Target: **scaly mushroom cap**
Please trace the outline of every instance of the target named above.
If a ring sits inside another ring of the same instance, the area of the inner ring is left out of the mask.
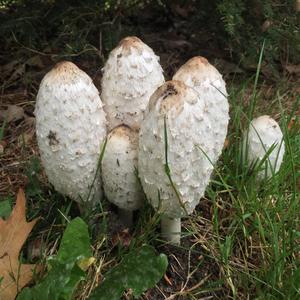
[[[144,191],[148,199],[155,208],[160,207],[165,214],[173,218],[179,218],[191,213],[203,195],[209,182],[211,164],[202,151],[203,148],[211,149],[214,143],[209,134],[210,129],[204,118],[205,114],[205,107],[204,103],[197,92],[180,81],[169,81],[160,87],[151,97],[148,110],[145,114],[145,118],[142,122],[139,135],[139,142],[138,165],[139,174]],[[165,153],[165,145],[164,120],[166,120],[168,157],[168,163],[171,173],[172,180],[180,196],[181,200],[180,202],[176,196],[175,192],[170,183],[165,171],[166,158]],[[213,150],[209,150],[207,155],[211,156]],[[184,204],[185,209],[182,208],[181,202]]]
[[[137,164],[138,133],[126,126],[121,125],[111,131],[108,136],[107,143],[102,163],[102,175],[104,191],[109,201],[113,203],[122,209],[132,211],[140,208],[144,200],[144,195],[136,174]]]
[[[283,135],[279,126],[277,122],[269,116],[265,115],[252,120],[249,127],[248,132],[248,154],[247,158],[250,163],[255,162],[264,158],[266,154],[272,146],[275,146],[273,150],[265,161],[265,169],[258,172],[258,179],[268,178],[272,176],[272,170],[275,174],[279,170],[282,162],[285,150],[285,145],[283,139]],[[247,141],[247,131],[244,137],[244,142]]]
[[[196,90],[199,94],[202,101],[204,101],[205,107],[205,121],[209,127],[209,131],[205,134],[214,140],[214,145],[208,145],[213,148],[213,154],[209,157],[213,164],[217,161],[222,152],[227,133],[227,129],[229,120],[229,105],[227,99],[227,93],[224,80],[223,80],[221,75],[216,68],[209,63],[206,58],[200,56],[196,56],[187,61],[176,73],[173,77],[174,80],[179,80]],[[212,163],[210,167],[210,172],[214,171]],[[211,149],[202,149],[207,153]]]
[[[159,63],[159,58],[154,54],[153,50],[136,37],[126,37],[119,44],[110,54],[104,68],[104,72],[102,82],[102,92],[101,97],[105,105],[104,108],[107,114],[108,124],[109,131],[120,124],[128,125],[133,129],[138,129],[143,118],[143,114],[148,104],[150,96],[164,81],[163,71]]]
[[[100,175],[96,177],[94,188],[90,194],[91,185],[96,174],[97,165],[99,158],[99,153],[106,134],[106,123],[105,116],[99,94],[90,77],[71,62],[60,62],[52,70],[45,75],[40,85],[36,101],[35,116],[36,114],[36,127],[37,139],[42,162],[49,180],[53,185],[57,191],[79,202],[95,199],[101,195],[100,182]],[[91,197],[87,199],[89,193]]]

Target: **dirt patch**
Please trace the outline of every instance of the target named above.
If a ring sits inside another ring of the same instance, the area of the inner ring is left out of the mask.
[[[158,247],[158,251],[167,255],[169,264],[166,274],[162,280],[158,283],[156,287],[151,289],[146,292],[142,299],[150,300],[151,299],[161,300],[166,299],[175,299],[180,300],[189,299],[189,294],[193,293],[195,296],[195,292],[202,290],[201,297],[206,297],[219,294],[221,293],[217,291],[213,292],[207,290],[207,280],[218,280],[220,271],[216,262],[207,257],[207,252],[202,248],[200,244],[193,244],[190,238],[183,238],[180,247],[169,245],[165,245]]]

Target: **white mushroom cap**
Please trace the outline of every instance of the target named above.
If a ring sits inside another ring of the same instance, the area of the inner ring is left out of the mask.
[[[148,199],[155,208],[160,208],[167,215],[172,218],[179,218],[191,213],[203,195],[210,178],[210,162],[201,150],[204,148],[210,149],[209,145],[213,145],[212,137],[208,134],[210,130],[205,118],[205,106],[199,95],[196,91],[179,81],[169,81],[160,87],[152,96],[150,100],[149,106],[141,125],[139,137],[139,145],[138,164],[139,174],[144,191]],[[185,209],[183,209],[181,204],[176,195],[165,172],[165,147],[164,120],[166,120],[166,124],[168,143],[168,164],[171,171],[171,178],[179,194]],[[212,149],[206,155],[211,156]]]
[[[79,202],[87,200],[95,176],[102,144],[106,135],[106,123],[105,116],[99,94],[90,77],[71,62],[60,62],[52,70],[45,75],[40,85],[37,97],[35,110],[37,139],[42,162],[49,180],[57,191]],[[101,194],[100,183],[100,175],[96,177],[94,188],[91,193],[90,202],[94,197],[99,198]]]
[[[128,125],[133,129],[138,129],[143,118],[143,114],[148,104],[150,96],[164,81],[163,71],[159,63],[159,58],[154,54],[153,50],[136,37],[126,37],[119,44],[110,54],[104,68],[104,72],[102,82],[102,92],[101,97],[105,105],[104,108],[107,114],[108,124],[109,131],[120,124]]]
[[[108,136],[107,143],[102,163],[102,174],[104,191],[108,200],[124,210],[132,211],[140,208],[144,200],[144,194],[141,187],[136,173],[137,169],[137,159],[138,137],[138,133],[126,126],[121,125],[111,131]]]
[[[258,175],[258,179],[268,178],[272,176],[273,172],[276,173],[280,168],[283,158],[285,150],[285,147],[283,139],[283,135],[279,126],[277,122],[269,116],[265,115],[252,120],[249,127],[248,132],[246,132],[244,138],[245,143],[247,140],[247,135],[248,133],[248,144],[247,149],[248,153],[247,158],[250,163],[252,163],[263,159],[272,146],[274,147],[273,151],[269,154],[267,159],[265,161],[264,170],[259,171]]]
[[[227,133],[227,131],[229,120],[229,106],[227,98],[227,93],[224,79],[223,81],[222,76],[215,67],[210,64],[206,58],[200,56],[196,56],[187,61],[176,73],[173,77],[174,80],[179,80],[183,82],[187,85],[195,89],[199,94],[201,99],[205,104],[205,118],[209,128],[207,135],[210,135],[214,145],[209,145],[213,150],[210,160],[215,163],[221,154]],[[211,163],[211,173],[213,169],[213,165]],[[206,152],[210,149],[202,149]]]

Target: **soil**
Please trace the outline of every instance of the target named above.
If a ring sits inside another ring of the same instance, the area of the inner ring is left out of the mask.
[[[193,245],[188,238],[184,238],[180,247],[169,245],[164,245],[158,248],[158,251],[164,253],[168,256],[169,264],[165,277],[160,281],[156,287],[147,291],[143,299],[155,299],[160,300],[165,299],[181,291],[183,292],[183,295],[178,295],[171,299],[188,299],[188,290],[195,291],[198,284],[203,282],[204,283],[197,288],[199,289],[203,288],[203,292],[201,293],[201,297],[208,297],[219,292],[205,291],[206,285],[206,280],[209,275],[209,280],[218,280],[220,271],[218,265],[212,260],[208,259],[207,254],[198,243],[194,248]],[[190,278],[187,276],[193,272]]]

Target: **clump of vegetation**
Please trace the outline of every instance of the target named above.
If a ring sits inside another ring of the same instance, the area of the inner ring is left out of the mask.
[[[70,0],[64,1],[47,0],[42,1],[36,0],[2,0],[0,4],[1,23],[0,30],[1,42],[5,51],[13,51],[23,46],[23,50],[31,50],[59,56],[76,56],[84,54],[96,53],[101,56],[109,52],[121,37],[140,30],[136,25],[142,26],[140,15],[147,10],[147,15],[151,15],[151,22],[155,24],[162,22],[168,27],[174,26],[182,32],[175,18],[183,19],[188,23],[189,35],[203,29],[211,33],[218,44],[225,48],[229,55],[250,65],[255,63],[262,41],[266,39],[266,53],[265,58],[269,63],[288,62],[298,61],[300,52],[299,13],[295,10],[295,0],[289,0],[285,2],[277,1],[245,1],[237,1],[221,0],[208,2],[202,0],[192,1],[144,0],[140,1],[132,0],[121,1],[113,0],[97,1],[93,0],[83,1]]]
[[[286,62],[286,60],[294,61],[299,60],[300,40],[299,14],[295,9],[295,0],[283,1],[258,1],[254,0],[250,1],[236,1],[222,0],[217,5],[217,11],[221,17],[223,28],[226,34],[225,39],[229,39],[229,51],[242,59],[247,58],[253,60],[258,54],[263,41],[266,41],[265,59],[270,63]],[[222,29],[221,25],[218,29]]]

